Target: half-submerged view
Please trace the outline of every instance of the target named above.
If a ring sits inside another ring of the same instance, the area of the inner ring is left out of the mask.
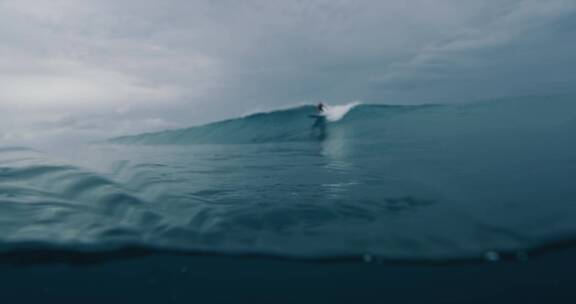
[[[576,2],[570,0],[438,1],[262,1],[0,0],[0,302],[9,303],[572,303],[576,252],[576,16]]]

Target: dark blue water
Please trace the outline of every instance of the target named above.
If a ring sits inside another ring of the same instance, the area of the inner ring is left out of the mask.
[[[60,248],[91,253],[136,246],[156,250],[175,250],[189,253],[238,254],[324,259],[339,257],[359,257],[365,260],[410,261],[498,260],[501,256],[515,256],[522,260],[533,250],[576,239],[576,99],[564,97],[529,97],[460,105],[409,106],[353,105],[332,108],[327,118],[310,118],[314,107],[301,107],[253,115],[193,128],[117,138],[107,142],[73,147],[2,147],[0,154],[0,252],[11,252],[26,249]]]

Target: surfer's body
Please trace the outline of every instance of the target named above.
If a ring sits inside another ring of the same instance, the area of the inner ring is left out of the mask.
[[[326,109],[325,105],[321,102],[317,105],[317,112],[318,110],[319,114],[323,114],[326,110]]]
[[[325,119],[326,117],[326,113],[327,109],[325,105],[323,103],[319,103],[316,107],[317,113],[315,114],[309,114],[308,116],[312,118],[321,119]]]

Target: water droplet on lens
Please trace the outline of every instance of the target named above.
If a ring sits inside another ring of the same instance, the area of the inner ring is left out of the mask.
[[[489,251],[485,253],[485,259],[491,262],[495,262],[500,260],[500,256],[497,252],[493,251]]]
[[[368,263],[372,262],[373,258],[372,255],[368,254],[364,254],[363,257],[364,262]]]
[[[516,253],[516,256],[517,260],[522,261],[527,261],[529,258],[528,254],[526,252],[520,251]]]

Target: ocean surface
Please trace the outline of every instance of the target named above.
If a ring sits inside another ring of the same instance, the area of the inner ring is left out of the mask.
[[[211,255],[247,255],[320,260],[355,258],[366,261],[413,262],[516,259],[523,260],[542,249],[576,241],[576,98],[555,96],[513,98],[455,105],[394,106],[357,103],[330,107],[326,117],[313,117],[314,107],[304,106],[250,115],[191,128],[115,138],[106,141],[82,145],[53,147],[24,147],[0,146],[0,254],[53,248],[92,254],[137,247],[152,251],[170,251]]]

